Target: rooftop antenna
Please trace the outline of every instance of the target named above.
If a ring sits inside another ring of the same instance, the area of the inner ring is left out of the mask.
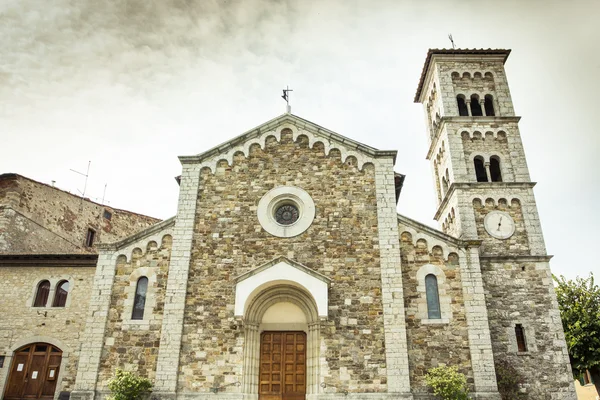
[[[70,170],[85,177],[85,180],[83,192],[82,192],[77,189],[81,194],[81,198],[80,207],[79,211],[81,211],[83,207],[83,201],[85,197],[85,193],[87,188],[87,184],[88,180],[91,161],[88,161],[88,165],[86,173],[84,174],[78,171],[71,169]]]
[[[104,205],[106,191],[107,187],[107,183],[105,183],[105,187],[104,188],[102,200],[101,204]]]
[[[289,86],[286,86],[286,89],[283,89],[283,95],[281,96],[286,102],[287,103],[286,108],[286,113],[290,114],[291,112],[291,107],[289,103],[289,92],[294,91],[291,89],[289,89]]]
[[[451,42],[453,50],[454,48],[455,50],[455,44],[453,39],[452,34],[448,34],[448,37]]]

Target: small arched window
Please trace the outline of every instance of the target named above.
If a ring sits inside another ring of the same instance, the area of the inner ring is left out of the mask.
[[[465,101],[465,97],[462,95],[458,95],[457,98],[457,102],[459,114],[459,116],[467,116],[469,115],[467,106]]]
[[[441,312],[439,298],[437,278],[434,274],[428,274],[425,278],[425,282],[426,296],[428,312],[428,319],[441,319]]]
[[[474,94],[475,95],[471,95],[470,101],[471,113],[472,116],[483,116],[481,105],[479,100],[479,96]]]
[[[132,315],[132,320],[141,320],[143,319],[146,297],[148,283],[148,279],[145,277],[140,277],[137,282]]]
[[[494,108],[493,103],[493,98],[491,95],[487,95],[485,96],[484,105],[486,116],[495,116]]]
[[[65,307],[68,294],[69,286],[69,282],[65,280],[62,281],[57,284],[56,288],[55,295],[52,306],[55,307]]]
[[[34,303],[33,307],[45,307],[47,303],[49,295],[50,287],[50,282],[47,280],[43,280],[45,281],[40,282],[37,289]]]
[[[478,156],[474,158],[474,164],[476,175],[477,182],[488,182],[488,179],[486,170],[484,164],[483,158]]]
[[[490,158],[490,169],[491,181],[494,182],[502,182],[502,178],[499,158],[495,156],[494,156]]]

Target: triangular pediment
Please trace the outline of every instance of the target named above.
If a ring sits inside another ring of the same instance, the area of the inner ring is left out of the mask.
[[[317,307],[318,314],[321,316],[327,316],[328,292],[328,288],[331,280],[327,277],[301,264],[282,256],[277,258],[241,275],[234,279],[236,289],[235,304],[235,316],[243,316],[249,302],[261,292],[275,285],[288,285],[300,288],[305,292],[311,295]]]
[[[284,256],[280,256],[256,268],[238,276],[239,277],[234,278],[234,283],[239,283],[247,279],[252,276],[259,274],[279,264],[284,264],[290,267],[298,270],[305,274],[309,275],[316,279],[320,280],[328,284],[331,282],[331,279],[315,271],[300,263],[293,261],[288,258]]]
[[[281,131],[286,128],[292,130],[294,140],[301,135],[306,135],[309,139],[310,148],[316,141],[324,144],[326,155],[333,149],[337,149],[341,152],[343,162],[348,157],[352,156],[356,157],[360,169],[367,162],[373,162],[373,158],[390,157],[395,161],[397,150],[379,150],[339,134],[295,115],[285,113],[219,145],[202,153],[191,156],[179,156],[181,163],[194,163],[214,169],[218,160],[227,160],[231,166],[234,153],[243,152],[247,157],[251,145],[256,143],[264,147],[267,136],[274,136],[280,141]]]

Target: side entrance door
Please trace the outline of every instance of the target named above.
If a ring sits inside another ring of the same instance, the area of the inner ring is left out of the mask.
[[[4,397],[5,400],[38,399],[50,400],[53,399],[56,387],[59,369],[62,357],[62,351],[56,347],[46,343],[37,343],[25,346],[15,352]]]
[[[299,331],[266,331],[261,334],[259,389],[259,400],[304,400],[306,393],[306,333]]]

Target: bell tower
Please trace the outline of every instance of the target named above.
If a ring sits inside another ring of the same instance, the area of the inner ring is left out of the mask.
[[[422,103],[425,111],[429,147],[427,157],[431,164],[437,195],[437,209],[435,216],[443,232],[477,245],[479,249],[468,262],[481,272],[483,287],[473,289],[474,293],[484,293],[496,372],[503,370],[503,365],[507,365],[524,380],[519,389],[532,399],[552,395],[553,399],[575,399],[569,359],[549,265],[551,256],[547,255],[531,181],[518,125],[520,118],[515,114],[504,67],[511,50],[466,50],[462,49],[436,50],[428,52],[414,102]]]
[[[511,50],[454,50],[429,50],[415,99],[424,106],[429,144],[427,158],[431,164],[437,195],[438,206],[435,217],[444,232],[458,238],[483,240],[482,254],[502,254],[508,251],[523,255],[545,255],[546,251],[533,192],[535,183],[531,182],[518,126],[519,118],[515,114],[504,68],[504,64]]]

